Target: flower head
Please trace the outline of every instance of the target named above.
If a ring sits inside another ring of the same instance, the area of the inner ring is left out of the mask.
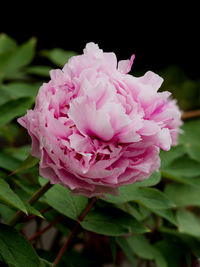
[[[40,175],[50,179],[51,183],[60,183],[67,187],[75,194],[83,194],[90,197],[107,193],[116,194],[119,186],[128,184],[148,178],[160,166],[159,149],[169,150],[171,146],[176,144],[177,136],[181,122],[181,114],[174,100],[169,99],[170,92],[157,92],[164,79],[150,71],[143,76],[138,78],[128,74],[134,60],[134,56],[129,60],[123,60],[118,63],[114,53],[104,53],[95,43],[88,43],[82,55],[72,57],[62,70],[58,69],[50,72],[51,80],[41,86],[36,100],[35,109],[27,111],[26,115],[19,119],[19,123],[27,129],[32,139],[32,148],[31,152],[33,156],[40,158]]]

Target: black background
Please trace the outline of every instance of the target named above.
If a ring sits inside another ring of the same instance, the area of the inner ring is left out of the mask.
[[[200,74],[200,36],[198,12],[198,8],[194,6],[179,4],[177,8],[172,4],[163,3],[159,6],[150,4],[148,5],[143,1],[139,7],[134,2],[114,4],[110,6],[101,2],[93,2],[90,4],[75,2],[60,1],[48,2],[41,6],[42,1],[38,2],[27,1],[27,3],[16,7],[11,3],[6,6],[1,8],[0,25],[0,32],[5,32],[21,43],[33,36],[37,37],[38,41],[38,49],[59,47],[67,50],[68,49],[81,53],[86,43],[92,41],[98,43],[103,50],[108,52],[112,51],[116,53],[118,59],[127,59],[134,53],[136,57],[134,64],[134,69],[139,70],[151,70],[156,71],[171,65],[176,65],[181,66],[188,76],[194,79],[198,79]]]

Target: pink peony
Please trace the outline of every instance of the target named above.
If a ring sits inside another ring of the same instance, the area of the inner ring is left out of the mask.
[[[59,183],[69,188],[73,193],[87,195],[88,197],[102,195],[106,193],[117,194],[119,186],[136,182],[148,178],[153,172],[158,170],[160,164],[159,149],[169,150],[171,146],[176,144],[177,136],[181,122],[181,114],[174,100],[169,100],[170,92],[157,92],[163,81],[161,77],[150,71],[140,78],[127,74],[131,68],[134,59],[120,61],[117,67],[117,60],[114,53],[104,53],[95,43],[88,43],[82,55],[72,57],[62,70],[58,69],[50,72],[51,80],[40,87],[34,110],[28,110],[26,115],[19,119],[19,123],[27,129],[32,139],[32,155],[40,159],[40,174],[50,180],[53,185]]]

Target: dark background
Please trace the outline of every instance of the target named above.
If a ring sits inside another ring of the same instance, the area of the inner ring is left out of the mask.
[[[5,32],[21,43],[33,36],[36,36],[38,40],[38,49],[59,47],[65,49],[73,50],[81,53],[86,43],[90,41],[96,42],[106,52],[114,51],[119,59],[125,59],[130,58],[131,54],[136,54],[134,65],[136,71],[145,70],[151,70],[156,71],[171,65],[179,65],[191,79],[199,79],[200,69],[200,35],[198,14],[196,14],[199,9],[193,5],[191,9],[187,2],[185,7],[181,3],[176,7],[168,2],[153,6],[151,2],[148,6],[145,2],[141,2],[141,7],[136,6],[135,2],[120,2],[111,6],[102,2],[92,2],[90,5],[82,2],[82,5],[78,2],[57,1],[45,3],[44,7],[41,5],[42,1],[38,2],[27,1],[26,4],[19,6],[19,4],[15,7],[12,2],[6,6],[1,8],[0,27],[0,32]]]

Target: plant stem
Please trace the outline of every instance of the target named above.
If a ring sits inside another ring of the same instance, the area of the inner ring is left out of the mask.
[[[88,212],[94,203],[94,202],[98,200],[97,199],[96,197],[92,199],[92,200],[83,212],[81,216],[77,221],[75,225],[67,239],[63,246],[60,250],[53,264],[53,267],[57,267],[56,266],[58,263],[61,257],[66,249],[68,245],[75,233],[78,228],[80,223],[81,223]]]
[[[35,239],[45,232],[53,226],[63,218],[63,216],[60,216],[58,217],[48,225],[41,230],[39,231],[34,235],[30,238],[29,237],[29,241],[31,241]]]
[[[199,110],[195,110],[185,111],[182,115],[182,119],[184,120],[193,118],[198,117],[200,116],[200,108]]]
[[[31,206],[32,205],[43,195],[53,186],[53,185],[49,183],[51,182],[47,182],[44,186],[41,187],[38,191],[34,193],[32,197],[31,197],[28,202]],[[13,226],[15,226],[25,215],[22,211],[18,211],[12,218],[9,222],[8,225]]]

